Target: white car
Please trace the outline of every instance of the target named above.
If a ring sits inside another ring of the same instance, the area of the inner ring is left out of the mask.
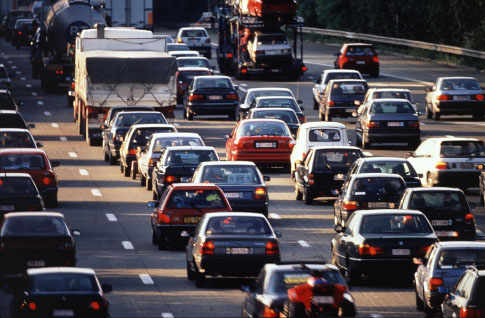
[[[177,58],[180,57],[199,57],[200,55],[201,54],[197,51],[188,50],[184,51],[172,51],[168,52],[169,55]]]
[[[472,187],[478,187],[480,171],[485,168],[485,146],[483,141],[473,138],[458,138],[451,136],[435,138],[428,138],[420,144],[414,153],[410,153],[407,159],[413,166],[420,177],[423,185],[430,186],[443,186],[458,187],[462,189],[466,189]]]
[[[324,70],[321,75],[312,89],[314,102],[314,110],[318,110],[326,87],[329,81],[335,79],[364,79],[362,75],[359,71],[355,70],[349,70],[331,69],[329,70]]]
[[[318,146],[349,146],[350,142],[348,136],[345,125],[335,122],[310,122],[300,125],[296,138],[296,143],[293,149],[290,157],[291,175],[293,178],[297,160],[303,160],[311,147]]]
[[[177,43],[184,43],[192,50],[198,51],[209,59],[211,58],[211,53],[212,49],[211,44],[211,40],[206,29],[202,27],[184,27],[179,29],[177,36]]]
[[[247,47],[250,59],[255,63],[263,63],[280,62],[278,63],[290,62],[292,58],[292,52],[291,47],[284,33],[262,33],[258,31],[253,34],[249,40]]]
[[[0,149],[3,148],[41,148],[43,145],[35,140],[31,133],[28,129],[12,128],[0,128]]]
[[[385,99],[389,98],[396,99],[407,99],[412,105],[416,112],[418,112],[416,103],[414,97],[412,93],[409,89],[397,88],[370,88],[367,92],[365,96],[361,106],[358,111],[360,114],[360,109],[362,109],[368,104],[370,105],[374,100],[379,99]]]

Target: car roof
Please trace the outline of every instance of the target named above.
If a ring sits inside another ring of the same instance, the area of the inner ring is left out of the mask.
[[[327,70],[325,70],[321,73],[323,74],[330,73],[352,73],[361,74],[360,72],[356,70],[346,69],[331,69]]]
[[[269,272],[280,271],[294,270],[296,272],[307,272],[306,270],[298,266],[302,263],[299,263],[295,262],[295,264],[279,264],[271,263],[265,264],[265,270]],[[329,269],[334,270],[338,270],[338,269],[335,265],[329,264],[305,264],[306,266],[307,267],[313,270],[325,270]]]
[[[0,149],[0,155],[3,154],[41,154],[46,155],[45,151],[37,148],[2,148],[4,149]]]
[[[366,83],[368,82],[364,79],[333,79],[328,82],[331,83],[329,82],[337,83],[347,82],[356,83]]]
[[[302,129],[321,128],[338,128],[345,129],[346,127],[344,124],[336,122],[328,122],[317,121],[313,122],[310,122],[304,123],[299,127]]]
[[[451,76],[449,77],[438,77],[438,81],[439,80],[443,81],[441,80],[457,79],[469,79],[478,80],[474,77],[464,76]]]
[[[251,88],[247,89],[247,93],[258,91],[271,91],[278,90],[287,91],[293,94],[292,90],[287,88],[277,87],[266,87],[262,88]]]
[[[254,108],[250,109],[250,111],[251,113],[260,112],[274,111],[291,112],[295,114],[295,116],[297,116],[295,111],[291,108],[275,107],[266,107],[262,108]]]
[[[354,178],[370,178],[370,177],[374,178],[378,177],[383,178],[398,178],[402,179],[402,177],[401,176],[397,174],[387,173],[358,173],[360,174],[355,174],[351,177]]]
[[[256,100],[275,99],[289,99],[294,100],[296,99],[292,96],[258,96],[260,97],[256,97]]]
[[[15,172],[1,172],[0,175],[1,178],[6,177],[22,177],[32,179],[31,175],[27,173]]]
[[[424,215],[424,213],[420,211],[416,210],[406,209],[373,209],[371,210],[357,210],[353,213],[358,213],[363,216],[372,215],[395,214],[407,214],[420,215]]]
[[[25,132],[29,134],[30,134],[30,131],[28,129],[18,128],[0,128],[0,131],[3,132]]]
[[[435,244],[441,248],[474,248],[481,247],[485,249],[485,241],[440,241]]]
[[[393,91],[408,92],[412,92],[408,89],[404,88],[377,88],[373,87],[375,88],[370,88],[369,91],[376,92],[382,92]]]
[[[207,30],[203,27],[183,27],[179,29],[179,31],[190,30]]]
[[[216,217],[220,216],[224,217],[231,216],[245,216],[250,217],[265,218],[263,214],[254,212],[212,212],[204,214],[207,215],[207,218],[212,217]]]
[[[135,105],[130,106],[122,105],[124,106],[119,105],[121,106],[116,106],[110,107],[110,109],[111,111],[119,109],[132,108],[138,108],[145,109],[149,109],[153,111],[153,107],[149,106],[142,106],[144,105],[138,106],[133,106]]]
[[[210,70],[206,67],[199,67],[191,66],[187,66],[185,67],[179,67],[178,70],[179,72],[188,71],[206,71],[210,72]]]
[[[446,187],[429,187],[431,188],[425,187],[414,187],[412,188],[408,188],[407,191],[418,192],[431,192],[446,191],[459,192],[463,193],[463,191],[462,190],[458,188]]]
[[[154,123],[152,124],[148,123],[150,124],[137,124],[130,126],[132,128],[130,129],[148,128],[177,128],[172,124],[158,124]]]
[[[250,161],[207,161],[200,163],[199,167],[206,166],[232,166],[236,165],[245,166],[252,166],[256,167],[256,165],[254,162]]]
[[[3,114],[16,114],[20,115],[20,113],[18,111],[14,110],[0,110],[0,115]]]
[[[406,158],[396,157],[385,157],[381,156],[383,157],[368,157],[360,158],[360,160],[364,162],[383,161],[392,161],[407,162],[407,160]]]
[[[195,59],[200,59],[209,60],[206,57],[202,56],[185,56],[183,57],[177,57],[176,60],[180,60]]]
[[[231,81],[231,78],[229,76],[219,75],[199,75],[201,76],[196,76],[195,75],[194,80],[197,79],[209,78],[214,79],[227,79]]]
[[[63,214],[58,212],[38,211],[33,211],[31,212],[17,212],[7,213],[3,216],[6,218],[27,217],[39,217],[43,216],[58,217],[64,218]]]
[[[429,140],[436,140],[441,142],[446,141],[480,141],[480,140],[476,138],[466,137],[444,136],[446,137],[434,137],[428,138],[424,141]]]
[[[408,104],[410,103],[408,99],[400,98],[375,98],[377,99],[372,99],[372,102],[400,102]]]
[[[184,137],[197,137],[201,139],[202,139],[200,135],[198,133],[186,132],[164,132],[162,133],[156,133],[152,134],[152,138],[167,137],[165,138]]]
[[[185,189],[190,190],[207,189],[211,190],[212,189],[216,189],[220,190],[220,189],[216,184],[210,183],[174,183],[170,185],[174,190],[176,189],[180,189],[184,190]]]
[[[250,119],[245,119],[241,121],[241,126],[244,123],[261,122],[275,122],[282,123],[286,125],[287,124],[283,121],[278,119],[262,118],[252,118]]]
[[[368,43],[358,42],[354,42],[356,43],[346,43],[342,45],[344,46],[373,46],[372,44]]]
[[[168,146],[170,147],[165,147],[166,151],[166,152],[178,150],[214,150],[215,152],[215,148],[211,146]]]
[[[70,267],[45,267],[43,268],[33,268],[27,269],[27,275],[31,276],[33,275],[50,274],[65,273],[80,274],[84,274],[95,275],[95,271],[94,270],[90,268]]]
[[[310,148],[316,151],[317,150],[337,150],[341,149],[348,150],[361,150],[361,148],[354,146],[349,146],[338,145],[334,146],[315,146]]]

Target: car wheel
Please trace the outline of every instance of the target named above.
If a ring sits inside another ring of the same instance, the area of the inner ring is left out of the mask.
[[[158,201],[158,196],[156,192],[154,191],[152,191],[152,200],[156,201],[157,199]],[[153,186],[152,187],[153,189]]]
[[[360,277],[360,273],[353,269],[351,265],[348,265],[346,271],[345,269],[344,275],[346,280],[349,285],[354,285],[359,281]]]
[[[365,134],[362,134],[361,141],[361,145],[362,149],[368,149],[370,145],[370,141],[369,143],[368,138]]]
[[[127,166],[126,168],[123,164],[124,174],[125,177],[130,177],[131,167]]]
[[[138,167],[135,161],[132,161],[131,166],[131,176],[132,180],[136,180]]]
[[[421,139],[416,139],[418,140],[415,140],[411,142],[408,143],[409,147],[411,150],[415,150],[419,145],[421,141],[419,140]]]
[[[167,248],[166,239],[162,233],[161,232],[158,238],[157,245],[158,243],[158,249],[161,250],[165,250]]]
[[[307,189],[306,188],[303,192],[303,199],[305,204],[307,205],[311,205],[313,201],[313,199],[311,191]]]
[[[152,180],[151,178],[147,178],[145,184],[146,191],[147,189],[148,191],[152,190]]]
[[[480,204],[481,206],[485,206],[485,190],[483,191],[481,191],[480,196]]]
[[[331,115],[327,112],[325,114],[325,121],[329,122],[333,120],[332,119]]]
[[[152,243],[153,245],[157,245],[158,244],[158,240],[155,232],[152,228]]]
[[[261,215],[262,214],[267,218],[268,218],[269,212],[268,213],[268,208],[267,207],[261,211]]]
[[[229,119],[229,120],[234,121],[236,121],[237,117],[238,110],[237,112],[237,110],[232,113],[228,115]]]
[[[379,70],[375,70],[375,71],[371,73],[371,77],[378,78],[379,76]]]
[[[428,103],[426,106],[426,118],[428,119],[432,119],[433,115],[431,109],[430,111],[430,106]]]
[[[141,173],[140,182],[140,186],[145,187],[146,181],[146,179],[144,175],[142,174]]]
[[[105,162],[109,162],[109,157],[107,153],[105,151],[104,154],[104,160]]]
[[[318,110],[319,109],[319,105],[317,101],[314,99],[313,100],[314,103],[313,108],[314,110]]]
[[[415,296],[416,310],[421,311],[425,310],[424,309],[424,304],[422,300],[420,298],[418,294],[417,290],[415,290]]]
[[[108,154],[109,160],[108,160],[110,165],[114,165],[116,164],[116,160],[112,155],[110,151]]]
[[[186,267],[187,279],[190,281],[192,281],[196,279],[197,273],[193,270],[192,269],[188,260],[186,260]],[[192,265],[195,267],[195,264]]]
[[[432,116],[435,121],[439,121],[440,119],[440,113],[436,112],[433,110],[432,112]]]
[[[185,110],[185,117],[188,121],[192,121],[193,119],[193,114],[189,112],[189,111],[186,107]]]
[[[483,120],[485,114],[483,113],[479,113],[477,114],[473,114],[473,119],[476,120]]]
[[[295,186],[295,192],[296,200],[301,201],[303,197],[301,190],[300,192],[297,186],[296,184]]]
[[[205,274],[203,274],[197,271],[196,274],[194,281],[195,279],[195,285],[197,288],[201,288],[204,287],[205,283],[205,278],[206,280]]]
[[[284,307],[285,307],[286,315],[287,318],[295,318],[306,317],[305,307],[304,307],[303,303],[290,301],[287,301],[287,302]]]

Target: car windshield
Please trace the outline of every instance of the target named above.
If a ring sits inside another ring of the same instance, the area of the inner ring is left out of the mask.
[[[263,99],[258,99],[256,107],[258,108],[279,107],[286,108],[290,108],[294,110],[296,112],[301,112],[300,108],[294,100],[293,98],[265,98]]]
[[[202,208],[213,209],[227,209],[225,201],[220,192],[216,190],[197,190],[174,190],[171,194],[168,200],[166,207],[172,209],[198,209]]]
[[[67,227],[62,217],[42,216],[27,216],[7,218],[3,227],[1,235],[6,236],[24,237],[31,236],[67,236],[68,232]]]
[[[446,79],[448,80],[443,80],[441,84],[441,90],[480,90],[480,85],[476,79]]]
[[[39,194],[37,189],[31,179],[26,177],[2,177],[0,180],[0,199],[6,199],[14,197],[35,197]]]
[[[437,211],[461,213],[462,214],[468,213],[467,205],[464,197],[462,193],[457,191],[417,191],[412,194],[409,203],[409,208],[419,210],[424,212]]]
[[[485,157],[485,147],[482,141],[445,141],[441,143],[441,148],[440,157],[449,158],[456,158],[479,157]]]
[[[402,102],[374,102],[371,107],[370,112],[372,114],[411,114],[415,113],[415,111],[413,107],[408,103]]]
[[[287,37],[283,34],[273,34],[269,35],[258,35],[257,40],[258,38],[258,45],[271,45],[284,44],[288,44]]]
[[[181,36],[184,37],[206,37],[208,36],[206,32],[203,30],[197,29],[193,29],[195,30],[186,30],[182,31]]]
[[[372,47],[368,46],[349,46],[347,49],[346,56],[373,56],[376,54],[375,53]]]
[[[108,119],[111,121],[116,115],[117,114],[121,112],[140,111],[153,111],[153,109],[151,108],[139,109],[142,107],[122,107],[118,108],[112,108],[109,114],[110,117]]]
[[[282,270],[280,271],[275,271],[271,277],[268,286],[268,292],[276,294],[286,294],[288,290],[296,286],[301,284],[305,284],[310,277],[311,277],[309,273],[292,270]],[[323,277],[327,282],[332,283],[336,283],[341,284],[347,286],[342,276],[338,271],[334,270],[326,270],[321,272]]]
[[[433,231],[425,217],[421,215],[409,214],[390,214],[372,215],[367,215],[363,217],[360,229],[360,234],[416,234],[420,233],[425,234],[432,233]]]
[[[260,122],[254,122],[244,123],[238,131],[238,136],[280,136],[289,137],[290,133],[285,123],[278,122],[262,121]]]
[[[0,109],[5,110],[16,110],[16,106],[10,96],[6,94],[0,94]],[[0,75],[1,73],[1,68],[0,70]],[[1,74],[0,77],[1,79]]]
[[[443,269],[448,269],[462,267],[473,266],[471,265],[483,267],[485,264],[485,249],[460,248],[462,249],[445,249],[441,251],[439,255],[437,264],[438,268]]]
[[[51,273],[47,274],[42,274],[32,275],[30,279],[30,286],[33,292],[51,292],[55,293],[62,292],[81,292],[83,291],[94,292],[98,291],[97,283],[92,275],[69,273]]]
[[[361,76],[360,78],[359,74],[352,72],[337,72],[335,73],[331,73],[326,76],[325,80],[325,84],[327,84],[330,80],[339,79],[361,79]]]
[[[183,44],[180,44],[174,43],[172,44],[168,44],[166,45],[167,49],[168,52],[173,51],[188,51],[190,50],[188,46]]]
[[[135,147],[141,146],[145,146],[148,140],[151,136],[152,134],[157,133],[167,132],[167,133],[171,132],[175,132],[173,127],[167,127],[165,128],[140,128],[135,131],[132,136],[132,138],[129,146],[132,150]]]
[[[290,111],[276,110],[264,110],[260,111],[254,111],[252,114],[251,118],[263,118],[274,119],[278,119],[290,124],[298,124],[299,122],[297,117],[295,113]]]
[[[261,184],[260,178],[254,166],[232,165],[214,166],[210,165],[205,167],[204,167],[201,179],[201,182],[205,182],[219,184],[246,185],[256,185]]]
[[[360,83],[334,83],[333,85],[331,94],[334,96],[356,95],[364,95],[366,91],[366,88],[364,84]]]
[[[43,156],[39,154],[5,154],[0,156],[0,170],[19,170],[23,169],[30,170],[43,170],[46,168]]]
[[[330,170],[338,168],[347,168],[351,166],[356,160],[362,156],[361,151],[359,150],[348,150],[343,149],[339,150],[317,150],[315,154],[314,165],[315,170]]]
[[[340,130],[336,129],[316,128],[314,128],[309,131],[308,138],[309,142],[338,142],[340,141],[342,137],[341,138]]]
[[[186,83],[191,81],[195,76],[210,75],[210,73],[207,69],[207,71],[200,70],[198,71],[181,71],[178,78],[179,80],[184,82]]]
[[[250,105],[257,97],[268,96],[288,96],[292,97],[292,95],[289,91],[285,90],[265,90],[263,91],[253,91],[248,94],[247,99],[247,105]]]
[[[18,128],[25,129],[27,128],[23,119],[17,114],[0,114],[0,124],[2,128]]]
[[[163,149],[170,146],[203,146],[203,144],[200,138],[190,137],[159,137],[153,141],[154,146],[153,147],[153,153],[158,153],[162,152]]]
[[[34,142],[28,133],[24,132],[19,132],[12,131],[8,132],[0,132],[0,148],[36,148]]]
[[[191,58],[183,59],[179,58],[181,59],[177,59],[177,64],[179,68],[182,67],[203,67],[210,68],[210,64],[209,64],[208,60],[207,60],[203,58]]]
[[[403,177],[418,177],[414,169],[408,162],[404,161],[369,161],[363,163],[358,173],[389,173],[398,174]]]
[[[215,88],[219,88],[228,89],[232,88],[232,85],[230,80],[226,78],[199,78],[194,86],[198,89]]]
[[[209,161],[216,161],[218,160],[217,156],[213,150],[172,150],[168,155],[167,153],[166,162],[167,165],[197,165],[202,162]]]
[[[356,178],[352,187],[351,195],[356,201],[383,202],[397,202],[401,197],[405,189],[405,184],[401,180],[401,179],[389,177],[368,177],[366,178]]]
[[[410,93],[411,92],[401,91],[379,91],[373,93],[373,99],[392,98],[402,99],[406,99],[411,102],[412,102],[412,97]]]
[[[128,128],[133,125],[138,124],[167,124],[165,117],[160,113],[151,113],[147,112],[145,113],[130,113],[120,114],[117,119],[115,123],[116,127]]]
[[[265,219],[260,217],[240,216],[222,216],[218,217],[212,217],[208,220],[205,233],[209,236],[212,235],[270,235],[273,233]]]

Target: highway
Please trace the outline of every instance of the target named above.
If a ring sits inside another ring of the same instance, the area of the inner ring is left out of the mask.
[[[110,166],[104,162],[101,147],[89,147],[78,134],[65,94],[45,94],[40,88],[40,81],[32,80],[28,49],[17,50],[3,40],[0,40],[0,61],[16,74],[14,94],[26,104],[20,109],[26,121],[37,124],[32,133],[42,144],[50,159],[60,160],[61,164],[56,170],[60,184],[58,211],[64,213],[72,229],[79,229],[82,235],[77,239],[78,253],[78,266],[95,268],[102,281],[113,285],[114,291],[108,295],[111,314],[114,318],[185,317],[240,317],[243,294],[239,288],[245,281],[232,279],[213,279],[201,290],[186,279],[184,250],[159,251],[151,242],[150,212],[145,203],[151,199],[151,194],[134,181],[121,175],[119,166]],[[276,170],[265,170],[264,174],[272,177],[269,183],[270,207],[270,220],[275,229],[282,233],[281,248],[282,260],[329,260],[330,241],[333,234],[333,206],[319,199],[310,207],[296,200],[288,172]],[[424,98],[424,87],[440,76],[476,76],[484,87],[485,74],[461,67],[453,67],[384,53],[380,55],[382,77],[369,80],[370,87],[402,87],[412,89],[422,111]],[[371,283],[352,287],[352,293],[356,300],[359,317],[423,317],[415,308],[414,292],[411,285],[395,285],[395,278],[400,275],[389,268],[384,281],[378,284]],[[273,79],[262,80],[258,79],[239,82],[242,88],[278,86],[291,88],[304,103],[306,119],[313,122],[318,118],[311,96],[312,78],[317,78],[322,70],[331,67],[337,47],[316,43],[305,43],[305,62],[310,69],[301,81],[295,82]],[[216,147],[221,158],[225,157],[225,135],[229,133],[235,123],[223,118],[198,118],[192,122],[184,121],[180,104],[174,120],[180,131],[198,132],[209,145]],[[469,117],[445,117],[438,123],[421,118],[423,137],[448,135],[477,137],[485,141],[485,122],[474,121]],[[374,146],[370,151],[375,155],[404,156],[409,150],[399,145]],[[9,295],[0,293],[0,316],[8,317]],[[346,123],[354,142],[353,123]],[[468,197],[473,203],[478,201],[477,195]],[[217,64],[214,58],[210,63]]]

